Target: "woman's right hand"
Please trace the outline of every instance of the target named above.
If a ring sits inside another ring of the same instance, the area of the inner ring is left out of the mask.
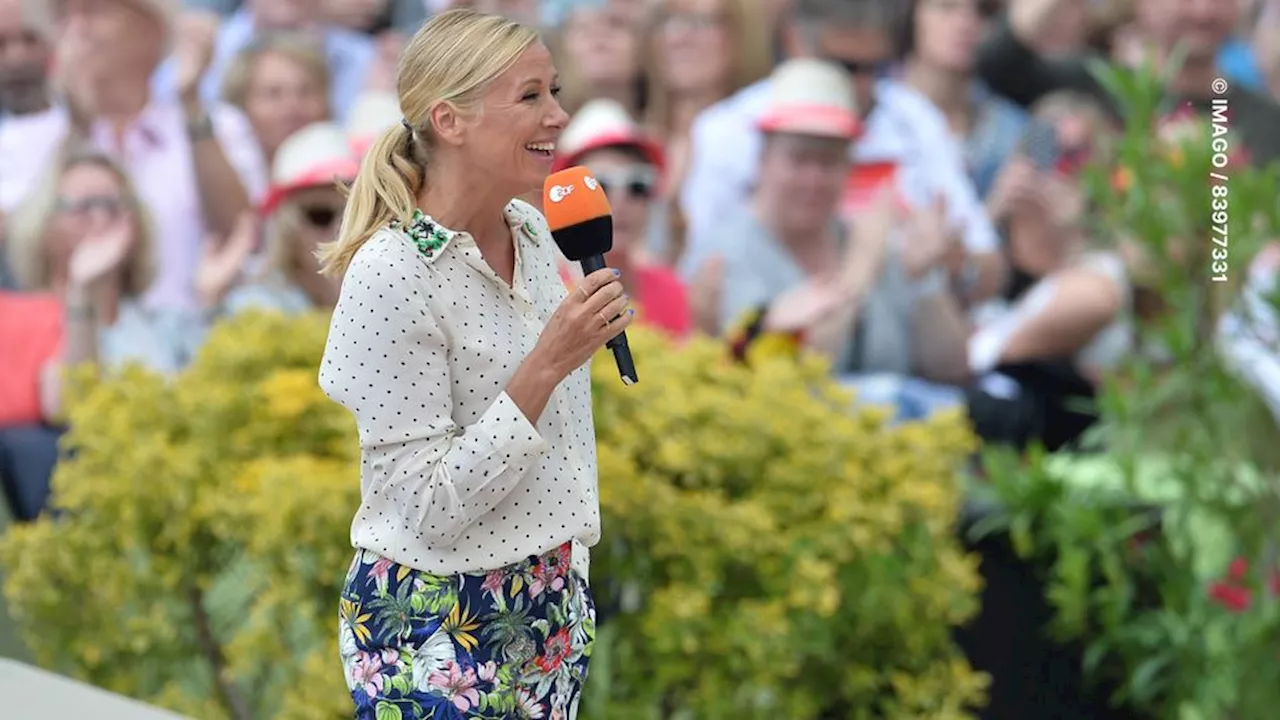
[[[634,310],[628,308],[629,299],[625,294],[617,272],[610,267],[592,273],[584,278],[578,287],[572,290],[555,311],[542,332],[533,353],[560,377],[566,376],[587,362],[606,342],[624,331],[634,319]]]

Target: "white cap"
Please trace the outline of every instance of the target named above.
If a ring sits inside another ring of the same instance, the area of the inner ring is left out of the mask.
[[[660,145],[644,133],[640,127],[620,103],[607,99],[596,99],[588,102],[576,113],[573,119],[563,132],[557,144],[557,169],[575,165],[581,157],[594,150],[609,147],[626,146],[634,148],[661,172],[665,164],[665,158]]]
[[[263,204],[263,214],[270,214],[290,193],[303,188],[330,185],[336,182],[353,180],[360,167],[350,149],[346,135],[335,123],[319,122],[308,125],[289,136],[278,148],[272,166],[271,187]]]
[[[770,80],[771,99],[768,108],[757,123],[763,131],[848,139],[853,139],[859,134],[861,125],[851,82],[846,71],[837,65],[816,59],[803,58],[786,61],[775,69]]]

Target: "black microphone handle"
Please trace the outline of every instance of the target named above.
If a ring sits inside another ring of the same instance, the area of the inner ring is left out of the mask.
[[[631,386],[639,381],[625,331],[607,341],[606,346],[611,349],[623,383]],[[594,272],[607,267],[603,255],[598,254],[585,257],[579,262],[583,270],[584,277]]]

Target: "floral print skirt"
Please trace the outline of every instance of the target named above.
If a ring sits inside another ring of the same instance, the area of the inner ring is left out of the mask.
[[[595,634],[595,608],[585,581],[570,568],[570,544],[565,544],[544,554],[488,573],[437,576],[401,565],[369,551],[356,551],[340,601],[340,653],[356,709],[355,720],[418,719],[517,719],[573,720],[576,714]]]

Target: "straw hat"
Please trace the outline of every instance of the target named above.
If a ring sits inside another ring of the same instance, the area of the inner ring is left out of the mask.
[[[352,152],[357,158],[363,156],[370,145],[385,131],[400,122],[402,115],[396,93],[381,91],[366,91],[358,95],[348,114],[346,133]]]
[[[558,170],[578,164],[581,158],[592,151],[608,147],[635,147],[660,173],[666,164],[662,147],[643,132],[619,102],[606,99],[596,99],[589,102],[580,109],[561,136],[557,144],[558,155],[553,169]]]
[[[269,215],[292,193],[305,188],[332,186],[335,182],[354,180],[358,170],[358,163],[351,153],[346,135],[336,124],[320,121],[307,126],[289,136],[277,150],[272,167],[271,186],[262,206],[263,215]]]
[[[851,83],[844,69],[828,62],[805,58],[786,61],[775,69],[770,80],[771,97],[768,108],[758,121],[758,127],[766,132],[784,133],[844,139],[854,139],[860,134],[861,126]]]

